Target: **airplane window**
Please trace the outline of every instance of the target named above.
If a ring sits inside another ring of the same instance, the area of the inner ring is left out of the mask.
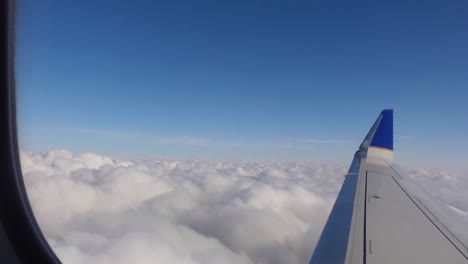
[[[410,1],[223,1],[95,1],[21,0],[16,3],[16,40],[15,67],[18,139],[23,180],[35,218],[48,243],[62,263],[319,263],[327,258],[349,258],[352,249],[348,237],[364,240],[364,258],[384,258],[382,237],[388,236],[397,241],[402,230],[386,233],[372,221],[386,221],[401,212],[394,208],[413,208],[415,213],[407,224],[425,221],[405,233],[423,234],[456,262],[467,260],[468,188],[467,146],[468,54],[468,3],[464,1],[450,3]],[[335,253],[333,257],[324,254],[330,245]],[[405,258],[403,253],[389,256]]]

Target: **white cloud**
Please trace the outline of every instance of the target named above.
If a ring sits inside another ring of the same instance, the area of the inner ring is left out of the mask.
[[[41,153],[21,152],[21,158],[23,172],[29,196],[38,221],[53,248],[64,263],[274,263],[306,263],[312,252],[347,171],[348,164],[316,162],[221,161],[173,160],[125,161],[90,153],[77,154],[66,150],[52,150]],[[446,204],[466,212],[468,208],[465,182],[449,173],[420,170],[409,170],[412,177],[435,191],[436,197]],[[467,217],[458,217],[468,223]]]
[[[166,145],[177,145],[188,146],[221,147],[243,147],[248,145],[242,142],[230,141],[218,141],[201,138],[186,136],[181,136],[179,137],[158,137],[153,141],[157,144]]]
[[[208,143],[208,141],[204,139],[200,138],[190,137],[186,136],[183,136],[179,137],[159,137],[154,141],[158,144],[177,145],[204,145]]]
[[[41,128],[51,131],[54,131],[72,133],[86,134],[105,137],[110,138],[117,138],[121,139],[133,137],[138,136],[134,133],[130,133],[126,131],[114,130],[106,129],[84,128],[69,127],[57,126],[45,126]]]
[[[413,136],[399,136],[395,138],[397,139],[395,140],[412,140],[416,138]]]
[[[308,143],[324,144],[335,143],[348,143],[351,141],[344,140],[328,139],[322,140],[324,139],[306,139],[308,140],[304,140]]]

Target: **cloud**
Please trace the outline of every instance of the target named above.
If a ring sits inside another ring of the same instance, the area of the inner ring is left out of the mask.
[[[242,142],[230,141],[218,141],[201,138],[192,137],[188,136],[181,136],[179,137],[158,137],[153,141],[157,144],[166,145],[172,145],[193,146],[216,147],[241,147],[248,146],[248,144]]]
[[[180,136],[182,137],[159,137],[154,141],[158,144],[179,145],[203,145],[207,144],[208,141],[205,139],[190,137],[184,136]]]
[[[63,263],[188,263],[306,263],[313,250],[343,181],[348,165],[329,162],[289,162],[198,160],[159,160],[137,161],[120,160],[92,153],[74,153],[67,150],[52,150],[38,153],[23,151],[21,155],[22,168],[29,197],[37,219],[49,242]],[[421,170],[408,170],[414,179],[432,187],[441,202],[467,212],[466,182],[449,172]],[[456,215],[464,222],[468,218]]]
[[[159,134],[144,133],[132,131],[116,130],[93,128],[74,128],[55,126],[46,126],[44,129],[61,132],[70,132],[78,134],[83,134],[95,136],[101,138],[112,138],[144,142],[151,142],[156,145],[184,146],[189,147],[208,147],[231,148],[259,148],[263,149],[268,148],[301,148],[308,147],[308,144],[303,143],[318,144],[337,144],[350,143],[353,141],[336,139],[315,139],[293,138],[270,138],[266,137],[262,138],[254,138],[247,140],[232,139],[222,140],[212,138],[192,136],[188,135],[182,136],[167,136]]]
[[[397,136],[396,138],[395,136],[395,141],[413,141],[417,138],[413,136]]]
[[[134,133],[130,133],[125,131],[115,130],[104,129],[86,128],[65,127],[57,126],[44,126],[43,128],[47,130],[51,130],[53,131],[73,133],[84,134],[113,138],[117,138],[122,139],[127,138],[134,137],[137,135]]]
[[[326,144],[333,143],[350,143],[350,141],[344,140],[326,139],[328,140],[316,139],[306,139],[308,140],[304,140],[308,143]]]

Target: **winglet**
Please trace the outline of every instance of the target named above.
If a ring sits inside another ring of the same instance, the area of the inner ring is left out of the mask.
[[[382,111],[370,132],[369,133],[370,139],[369,137],[370,144],[368,145],[367,156],[368,161],[384,161],[389,163],[393,162],[393,109],[387,109]]]
[[[386,109],[381,112],[382,117],[376,131],[370,144],[370,147],[376,147],[391,150],[393,150],[393,109]]]

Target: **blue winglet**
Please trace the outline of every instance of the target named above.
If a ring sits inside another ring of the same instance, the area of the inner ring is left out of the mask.
[[[393,150],[393,110],[391,109],[386,109],[381,112],[382,118],[378,127],[370,144],[370,146],[371,146]]]

